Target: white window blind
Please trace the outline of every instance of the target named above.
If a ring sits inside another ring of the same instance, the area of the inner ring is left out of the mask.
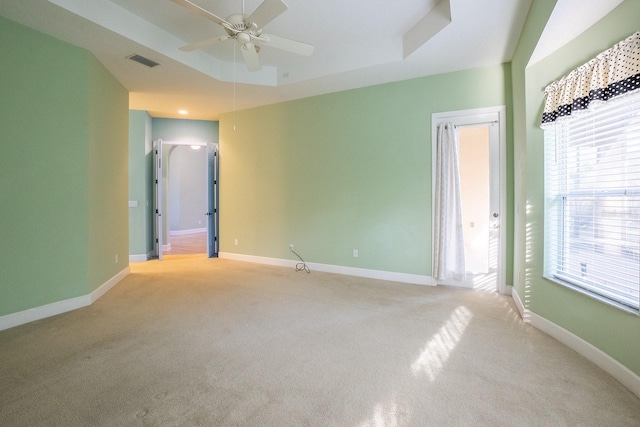
[[[545,277],[636,313],[639,309],[640,257],[640,90],[604,104],[593,106],[581,113],[556,122],[545,130]]]

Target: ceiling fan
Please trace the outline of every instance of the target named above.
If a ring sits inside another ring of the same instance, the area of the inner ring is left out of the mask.
[[[301,55],[308,56],[312,54],[314,47],[308,44],[265,33],[261,29],[289,8],[282,0],[266,0],[250,15],[244,14],[244,0],[242,13],[230,15],[226,20],[221,18],[188,0],[171,0],[174,2],[216,23],[224,28],[226,35],[194,43],[180,48],[184,51],[191,51],[210,46],[230,40],[238,41],[245,62],[249,71],[257,71],[262,67],[258,54],[262,45],[268,46]]]

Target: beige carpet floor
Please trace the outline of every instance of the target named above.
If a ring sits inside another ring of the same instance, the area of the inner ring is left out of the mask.
[[[186,255],[131,265],[132,273],[92,306],[0,332],[0,426],[413,426],[476,425],[499,426],[640,426],[640,400],[617,381],[567,347],[521,321],[511,299],[494,293],[451,288],[418,286],[316,272],[309,274],[288,269]]]

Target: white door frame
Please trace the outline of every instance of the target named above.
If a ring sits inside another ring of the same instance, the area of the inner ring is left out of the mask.
[[[498,245],[497,291],[502,294],[511,294],[511,287],[506,285],[506,247],[507,239],[506,218],[507,212],[506,195],[506,171],[507,167],[506,160],[506,106],[495,106],[482,108],[436,113],[432,113],[432,144],[432,206],[435,206],[435,185],[437,126],[441,123],[450,122],[456,125],[483,124],[497,121],[499,140],[498,156],[499,160],[499,182],[498,225],[499,232]],[[432,254],[435,252],[432,238]],[[434,230],[432,217],[432,235]]]

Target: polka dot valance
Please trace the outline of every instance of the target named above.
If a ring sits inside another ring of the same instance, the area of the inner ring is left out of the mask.
[[[552,83],[544,89],[546,100],[542,120],[542,128],[556,121],[570,116],[574,112],[587,109],[592,101],[600,101],[605,102],[615,97],[640,89],[640,31],[632,35],[560,79]]]

